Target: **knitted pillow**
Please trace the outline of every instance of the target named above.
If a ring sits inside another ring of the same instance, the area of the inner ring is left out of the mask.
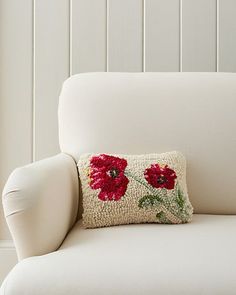
[[[188,198],[186,183],[186,164],[184,156],[178,152],[169,152],[161,154],[137,155],[84,154],[80,158],[78,164],[79,173],[82,186],[84,215],[83,216],[83,223],[86,228],[91,228],[123,224],[138,223],[163,223],[174,224],[185,223],[191,221],[193,210],[192,206]]]

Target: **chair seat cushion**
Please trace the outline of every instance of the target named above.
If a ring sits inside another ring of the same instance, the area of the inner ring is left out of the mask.
[[[17,264],[7,277],[1,289],[1,295],[79,295],[139,295],[158,294],[162,295],[222,294],[232,295],[236,293],[236,282],[235,278],[236,268],[236,216],[194,215],[193,222],[189,224],[173,225],[140,224],[94,229],[83,229],[80,223],[77,223],[64,242],[59,250],[50,254],[26,259]]]

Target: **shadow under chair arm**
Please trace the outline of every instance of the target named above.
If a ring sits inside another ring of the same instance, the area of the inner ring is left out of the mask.
[[[77,216],[79,196],[78,187],[78,179],[77,168],[73,158],[66,154],[61,153],[53,157],[33,163],[13,171],[8,180],[3,191],[3,204],[5,217],[16,247],[17,254],[19,260],[29,257],[46,254],[56,250],[61,244],[68,232],[74,224]]]

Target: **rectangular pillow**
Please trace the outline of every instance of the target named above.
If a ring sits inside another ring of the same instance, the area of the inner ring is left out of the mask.
[[[186,182],[186,162],[184,156],[179,152],[174,151],[161,154],[133,155],[84,154],[80,158],[78,164],[79,174],[82,186],[83,200],[83,223],[86,228],[91,228],[134,223],[161,223],[174,224],[185,223],[191,221],[193,209],[188,197]]]

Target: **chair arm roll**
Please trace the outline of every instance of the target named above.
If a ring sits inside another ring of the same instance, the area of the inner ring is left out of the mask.
[[[75,222],[77,217],[79,197],[77,167],[72,157],[66,154],[61,153],[53,157],[42,160],[14,170],[10,176],[4,188],[2,198],[5,217],[14,242],[19,260],[27,257],[46,254],[56,250],[61,244],[68,232]]]

